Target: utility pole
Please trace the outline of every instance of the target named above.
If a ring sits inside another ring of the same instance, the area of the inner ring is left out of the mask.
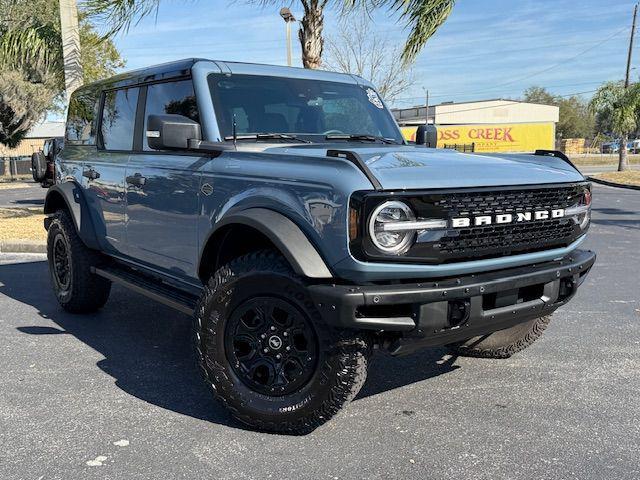
[[[625,84],[625,88],[629,88],[630,78],[630,74],[632,58],[634,38],[636,26],[636,22],[638,7],[637,2],[634,9],[632,25],[628,53],[626,69]]]
[[[280,10],[280,16],[284,19],[286,26],[286,32],[287,54],[287,64],[290,68],[292,65],[292,56],[291,33],[291,23],[297,21],[289,9],[285,7]]]
[[[627,60],[624,88],[628,90],[630,83],[630,75],[634,40],[638,7],[638,2],[634,7],[632,26],[631,30]],[[628,151],[627,147],[628,137],[626,133],[622,135],[621,134],[619,150],[619,162],[618,171],[624,171],[628,169]]]
[[[80,55],[80,41],[78,21],[77,0],[59,0],[63,57],[66,96],[68,102],[71,95],[83,82],[83,74]]]
[[[423,89],[425,93],[425,124],[428,125],[429,121],[429,90],[423,88]]]

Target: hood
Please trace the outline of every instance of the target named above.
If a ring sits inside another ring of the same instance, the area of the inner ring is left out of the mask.
[[[264,152],[325,157],[328,149],[349,150],[358,154],[377,178],[385,190],[480,187],[527,185],[576,182],[585,180],[583,176],[573,167],[559,158],[526,154],[464,154],[453,150],[435,149],[418,146],[380,145],[375,146],[349,143],[319,144],[267,148]]]

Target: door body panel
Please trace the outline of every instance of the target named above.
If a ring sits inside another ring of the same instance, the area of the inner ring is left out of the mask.
[[[201,161],[198,157],[172,154],[136,153],[131,155],[126,174],[126,222],[128,253],[131,258],[185,279],[196,278],[198,251],[197,219],[199,207],[200,173]]]
[[[127,163],[129,158],[129,153],[97,151],[91,158],[86,160],[83,166],[82,184],[97,236],[103,250],[108,253],[117,254],[126,254],[125,205],[125,185],[124,181]]]

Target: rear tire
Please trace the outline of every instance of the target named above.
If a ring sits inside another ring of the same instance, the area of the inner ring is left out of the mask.
[[[44,181],[46,177],[47,166],[47,162],[46,158],[43,153],[41,151],[32,153],[31,162],[31,167],[32,175],[34,182],[39,183]]]
[[[488,335],[474,337],[458,343],[448,345],[448,348],[455,354],[459,356],[502,359],[509,358],[514,354],[526,348],[539,338],[547,327],[551,320],[551,315],[524,322],[507,329],[495,332]]]
[[[59,303],[64,309],[72,313],[89,313],[97,310],[104,306],[108,299],[111,287],[110,281],[91,273],[91,267],[99,266],[102,262],[101,255],[84,244],[76,232],[75,226],[67,210],[59,210],[53,217],[48,230],[47,249],[47,254],[52,285],[54,292]]]
[[[195,315],[195,343],[197,358],[206,383],[234,417],[251,427],[266,431],[294,434],[307,434],[327,421],[356,396],[365,381],[370,350],[368,339],[357,332],[334,329],[324,324],[301,279],[294,274],[286,261],[276,252],[262,251],[242,256],[222,267],[213,275],[205,289]]]

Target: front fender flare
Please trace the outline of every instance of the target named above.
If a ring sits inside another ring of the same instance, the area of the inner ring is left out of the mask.
[[[296,273],[309,278],[322,279],[334,278],[331,272],[317,250],[298,226],[291,220],[285,216],[275,211],[262,208],[250,208],[226,216],[215,225],[215,229],[211,232],[211,236],[224,227],[233,224],[239,224],[254,228],[266,236],[278,249],[288,261]]]
[[[52,214],[61,208],[66,207],[74,223],[77,233],[87,247],[94,249],[99,249],[99,244],[86,200],[80,186],[74,182],[64,182],[53,186],[48,189],[45,199],[44,214]]]

